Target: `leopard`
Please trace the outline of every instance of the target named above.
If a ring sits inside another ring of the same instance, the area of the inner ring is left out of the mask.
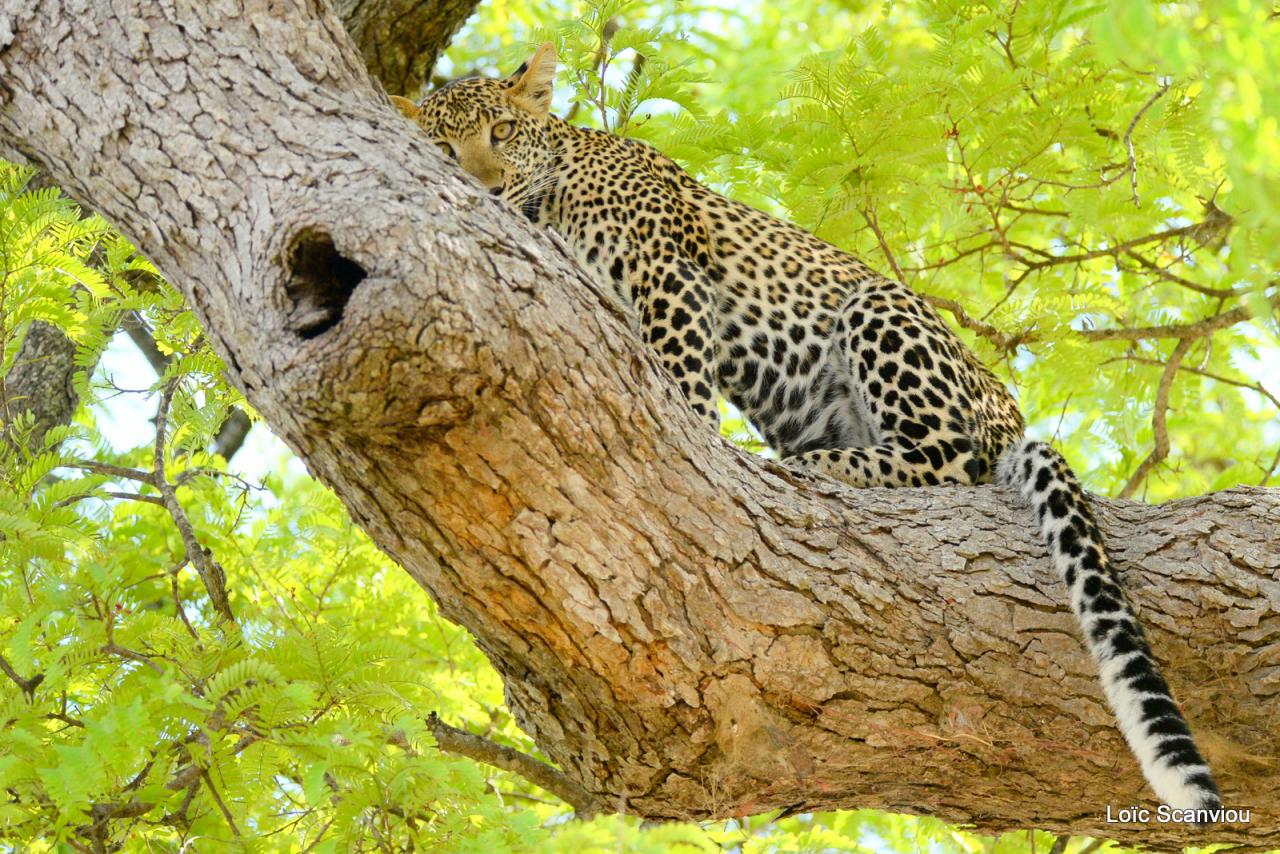
[[[1011,393],[918,292],[800,227],[711,190],[650,144],[568,122],[552,113],[553,85],[559,62],[554,44],[546,43],[507,78],[468,77],[450,82],[417,101],[393,95],[392,103],[468,177],[536,225],[554,232],[590,276],[626,311],[697,417],[718,432],[722,396],[752,424],[783,463],[860,488],[1000,484],[1031,509],[1098,671],[1103,692],[1153,792],[1169,806],[1207,816],[1222,805],[1218,787],[1172,694],[1121,583],[1080,480],[1057,449],[1026,434],[1024,418]]]

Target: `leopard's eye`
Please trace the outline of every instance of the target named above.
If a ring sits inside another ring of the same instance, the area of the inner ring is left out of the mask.
[[[505,141],[511,138],[515,131],[515,122],[510,120],[506,120],[497,123],[492,127],[491,134],[493,142],[497,143]]]
[[[451,144],[445,141],[441,140],[436,142],[442,152],[448,157],[454,160],[457,160],[457,152]]]

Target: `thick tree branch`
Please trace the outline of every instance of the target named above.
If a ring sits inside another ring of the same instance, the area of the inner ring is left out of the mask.
[[[477,6],[479,0],[335,0],[336,7],[371,72],[392,92],[412,94],[426,87],[431,70],[451,39]],[[50,428],[69,423],[79,402],[72,383],[76,371],[74,343],[55,327],[37,322],[29,331],[13,371],[1,379],[6,422],[18,411],[29,410],[36,419],[30,442],[37,443]],[[229,460],[240,450],[252,424],[244,411],[234,409],[215,439],[213,450]],[[125,329],[159,374],[163,372],[164,360],[135,314],[125,320]],[[31,182],[32,189],[49,184],[46,177],[38,173]]]
[[[334,6],[363,57],[370,72],[381,81],[390,93],[412,96],[424,88],[439,56],[478,4],[478,0],[335,0]]]
[[[931,814],[991,831],[1023,825],[1165,846],[1217,840],[1260,846],[1280,844],[1277,696],[1280,691],[1280,494],[1243,488],[1155,508],[1127,502],[1097,502],[1101,523],[1161,657],[1232,806],[1253,808],[1253,822],[1202,833],[1177,825],[1107,825],[1104,810],[1150,797],[1114,726],[1028,512],[996,488],[855,491],[737,451],[699,425],[607,296],[550,240],[468,182],[384,102],[335,17],[310,3],[284,1],[237,16],[147,1],[68,7],[44,0],[0,15],[0,147],[34,159],[119,226],[179,285],[254,407],[349,507],[354,518],[438,600],[443,614],[469,628],[504,677],[511,710],[568,777],[604,806],[652,817],[703,818],[788,808],[874,807]]]

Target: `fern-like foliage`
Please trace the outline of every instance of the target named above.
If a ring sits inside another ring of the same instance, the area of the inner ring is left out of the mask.
[[[585,851],[964,850],[1019,854],[1053,845],[1043,833],[982,840],[933,820],[859,812],[650,827],[620,816],[572,823],[564,806],[521,779],[437,751],[424,718],[430,712],[523,751],[535,752],[503,705],[500,681],[476,646],[354,527],[339,504],[257,426],[257,459],[275,459],[252,479],[210,449],[230,410],[247,409],[184,303],[122,237],[51,189],[31,189],[31,171],[0,164],[0,381],[13,371],[33,323],[53,324],[76,342],[76,419],[39,436],[29,411],[0,390],[0,585],[0,843],[14,850],[251,851]],[[442,72],[512,71],[540,40],[554,39],[564,62],[556,109],[575,121],[654,143],[710,186],[811,229],[940,301],[944,314],[1017,391],[1038,435],[1059,438],[1096,490],[1118,492],[1155,444],[1156,393],[1177,339],[1157,334],[1099,339],[1088,331],[1173,326],[1242,310],[1252,317],[1193,338],[1169,389],[1165,423],[1172,451],[1137,493],[1155,499],[1251,482],[1280,484],[1280,335],[1272,302],[1280,256],[1275,199],[1280,198],[1280,32],[1264,4],[1098,4],[1084,0],[739,3],[707,5],[658,0],[491,0],[456,39]],[[167,362],[159,376],[117,375],[98,366],[127,314],[138,318]],[[166,401],[164,434],[144,415],[122,431],[105,429],[129,401],[151,413]],[[747,425],[725,409],[725,433],[752,451],[764,450]],[[214,607],[209,589],[224,577],[234,621]],[[157,449],[166,465],[164,490],[153,477]]]

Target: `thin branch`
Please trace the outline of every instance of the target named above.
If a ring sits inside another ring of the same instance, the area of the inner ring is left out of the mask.
[[[1183,236],[1201,236],[1214,233],[1229,225],[1232,221],[1230,217],[1221,218],[1210,216],[1201,222],[1183,226],[1174,227],[1109,246],[1071,255],[1053,255],[1039,261],[1025,262],[1024,270],[1019,274],[1017,281],[1025,279],[1029,274],[1038,270],[1057,265],[1079,263],[1105,257],[1116,257],[1134,248]]]
[[[1017,349],[1020,345],[1036,340],[1037,336],[1029,330],[1016,334],[1007,333],[988,323],[972,317],[959,303],[944,297],[926,294],[925,299],[936,308],[949,312],[960,326],[976,333],[989,341],[1001,352],[1010,353]]]
[[[85,728],[85,724],[80,720],[69,716],[64,713],[49,713],[43,716],[45,719],[61,721],[71,727]]]
[[[22,691],[30,697],[34,692],[35,688],[45,679],[44,674],[38,673],[28,679],[23,679],[4,657],[0,654],[0,670],[19,686]]]
[[[957,252],[952,258],[944,258],[932,264],[927,263],[916,267],[907,267],[906,270],[912,272],[924,272],[949,266],[971,255],[1002,246],[1001,242],[997,240],[992,240],[987,243]]]
[[[1069,212],[1054,210],[1047,210],[1030,207],[1024,207],[1007,202],[1001,204],[1004,209],[1024,214],[1066,218],[1070,216]]]
[[[137,312],[130,312],[123,317],[122,326],[140,352],[144,355],[157,376],[164,376],[172,357],[164,355],[157,346],[153,335]],[[234,408],[221,426],[214,440],[213,450],[229,461],[241,447],[252,425],[248,415],[242,409]]]
[[[228,461],[240,450],[252,426],[249,416],[241,409],[235,407],[223,423],[215,437],[213,451]]]
[[[193,639],[199,640],[199,634],[186,615],[184,606],[181,600],[178,581],[178,574],[186,561],[179,561],[169,573],[171,584],[171,591],[177,614]]]
[[[1079,334],[1089,340],[1128,340],[1133,341],[1154,338],[1175,338],[1186,339],[1202,337],[1215,331],[1249,319],[1255,315],[1248,306],[1239,306],[1231,310],[1188,324],[1173,324],[1160,326],[1105,329],[1089,329],[1079,330]],[[1272,304],[1280,303],[1280,293],[1272,297]]]
[[[1124,253],[1135,260],[1144,269],[1155,274],[1160,278],[1196,292],[1212,297],[1225,299],[1239,296],[1247,292],[1247,290],[1216,288],[1204,286],[1171,272],[1166,268],[1160,266],[1132,249],[1128,249]]]
[[[519,775],[558,797],[573,807],[577,817],[587,819],[601,811],[601,806],[595,797],[553,766],[508,747],[445,723],[433,712],[426,720],[439,748]]]
[[[111,491],[104,491],[96,494],[100,497],[127,500],[132,500],[155,504],[161,506],[165,506],[164,502],[160,497],[138,493],[131,493]]]
[[[141,663],[163,676],[164,670],[147,656],[143,654],[111,642],[103,646],[101,651],[106,654],[112,654]]]
[[[1136,207],[1140,207],[1140,198],[1138,192],[1138,181],[1135,151],[1132,139],[1132,135],[1142,117],[1170,88],[1171,82],[1167,82],[1147,100],[1133,117],[1127,128],[1123,138],[1128,158],[1128,169],[1130,177],[1133,201]]]
[[[153,457],[153,484],[158,490],[179,532],[185,548],[187,557],[200,575],[215,611],[229,623],[235,620],[226,591],[224,572],[200,543],[191,522],[177,497],[175,485],[167,481],[165,469],[165,439],[168,412],[180,381],[180,377],[175,377],[164,385],[155,420],[156,430]]]
[[[100,839],[105,834],[107,821],[115,819],[140,818],[156,806],[155,802],[141,800],[135,797],[127,801],[98,803],[91,806],[89,812],[93,824],[79,828],[80,832],[92,839]],[[177,812],[167,814],[159,819],[158,823],[176,826],[187,822],[186,813],[195,792],[195,788],[207,774],[207,767],[194,762],[179,769],[163,786],[170,791],[187,790],[187,797]],[[232,749],[232,755],[238,755],[249,746],[259,740],[258,736],[250,734],[242,737]],[[145,778],[147,772],[154,764],[154,757],[126,787],[125,791],[135,789]],[[210,790],[216,800],[217,796],[210,785]]]
[[[1194,342],[1193,337],[1181,337],[1170,356],[1158,385],[1153,415],[1154,448],[1137,468],[1118,494],[1122,498],[1130,498],[1145,481],[1151,471],[1167,457],[1170,447],[1166,421],[1169,397],[1174,378],[1185,355]]]
[[[235,822],[232,814],[224,802],[213,783],[207,769],[203,769],[201,775],[207,789],[222,813],[233,834],[237,839],[241,838],[241,834]]]
[[[878,218],[873,209],[863,209],[861,213],[866,223],[871,229],[877,240],[881,250],[891,267],[897,280],[905,284],[907,280],[890,247],[879,225]]]
[[[1271,478],[1274,473],[1280,465],[1280,448],[1277,448],[1277,451],[1270,465],[1265,471],[1263,476],[1259,482],[1259,486],[1265,486]]]
[[[78,461],[69,465],[69,467],[81,469],[95,473],[117,478],[124,479],[155,486],[156,482],[153,473],[135,469],[90,461]]]
[[[134,344],[144,356],[158,377],[165,373],[170,359],[160,351],[155,342],[153,335],[137,312],[130,312],[122,318],[122,326]]]
[[[1236,379],[1195,367],[1181,366],[1180,371],[1205,377],[1223,383],[1252,391],[1268,399],[1276,408],[1280,411],[1280,397],[1270,391],[1259,382],[1250,383],[1243,380]],[[1166,363],[1153,359],[1128,354],[1122,357],[1106,360],[1101,364],[1105,365],[1118,361],[1126,361],[1163,367]]]

